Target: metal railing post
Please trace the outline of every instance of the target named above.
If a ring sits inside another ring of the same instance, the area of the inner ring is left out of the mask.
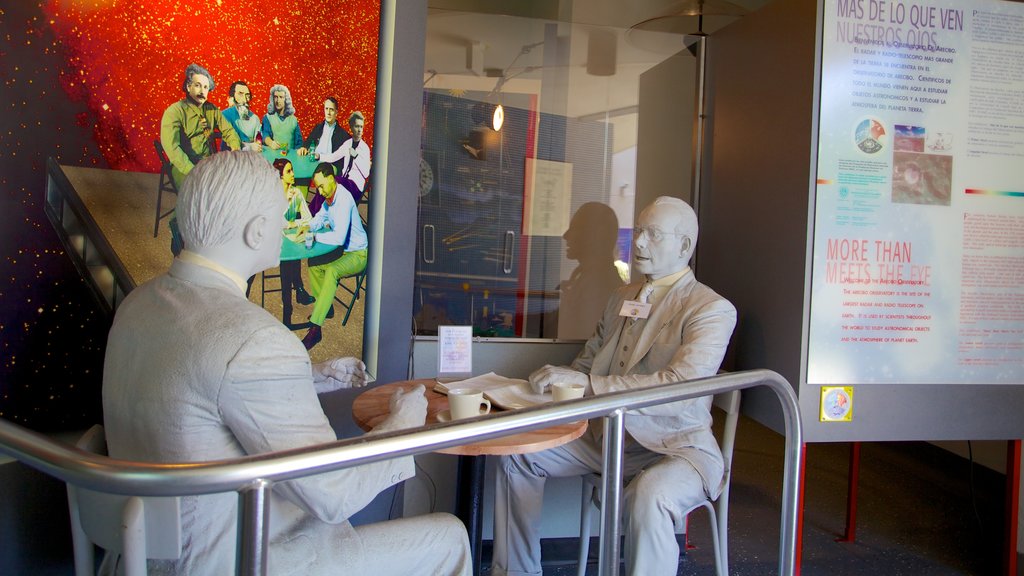
[[[260,479],[239,490],[239,511],[238,515],[236,573],[245,576],[266,576],[268,572],[268,562],[270,510],[271,483]]]
[[[620,552],[619,524],[621,501],[622,461],[624,442],[624,424],[625,410],[619,409],[603,418],[603,458],[601,502],[602,513],[600,527],[599,576],[616,576],[618,572]]]
[[[802,456],[802,427],[796,395],[793,388],[779,375],[777,380],[766,379],[765,383],[778,395],[784,417],[785,443],[784,468],[780,539],[779,575],[792,575],[796,573],[796,553],[799,505],[797,496],[803,463]]]

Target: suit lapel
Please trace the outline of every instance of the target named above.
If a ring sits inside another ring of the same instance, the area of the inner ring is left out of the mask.
[[[692,272],[686,274],[675,283],[652,310],[635,345],[633,352],[626,368],[628,372],[647,355],[657,338],[672,322],[676,317],[685,312],[680,305],[680,301],[687,297],[691,291],[695,280],[694,276]]]

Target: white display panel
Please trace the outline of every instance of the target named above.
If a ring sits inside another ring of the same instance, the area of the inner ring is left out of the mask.
[[[1024,375],[1024,4],[1005,2],[825,0],[823,18],[819,135],[807,376],[807,384],[1018,384]]]

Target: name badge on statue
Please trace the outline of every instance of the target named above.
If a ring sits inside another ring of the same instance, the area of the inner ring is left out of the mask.
[[[624,301],[620,310],[619,315],[629,318],[638,319],[645,319],[649,316],[652,304],[631,300]]]

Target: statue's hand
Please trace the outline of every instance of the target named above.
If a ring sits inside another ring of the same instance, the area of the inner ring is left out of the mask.
[[[406,392],[399,388],[394,392],[389,401],[389,416],[380,424],[374,428],[374,432],[392,431],[423,426],[425,422],[428,403],[424,393],[426,388],[421,384]]]
[[[538,393],[542,393],[549,388],[551,384],[558,382],[563,382],[573,384],[579,384],[585,387],[589,385],[589,376],[584,373],[576,371],[566,367],[546,365],[545,366],[531,373],[529,377],[529,382],[534,392]]]
[[[343,388],[351,388],[362,387],[366,385],[365,364],[360,360],[353,357],[343,357],[315,364],[312,367],[314,386],[318,394],[334,391]]]

